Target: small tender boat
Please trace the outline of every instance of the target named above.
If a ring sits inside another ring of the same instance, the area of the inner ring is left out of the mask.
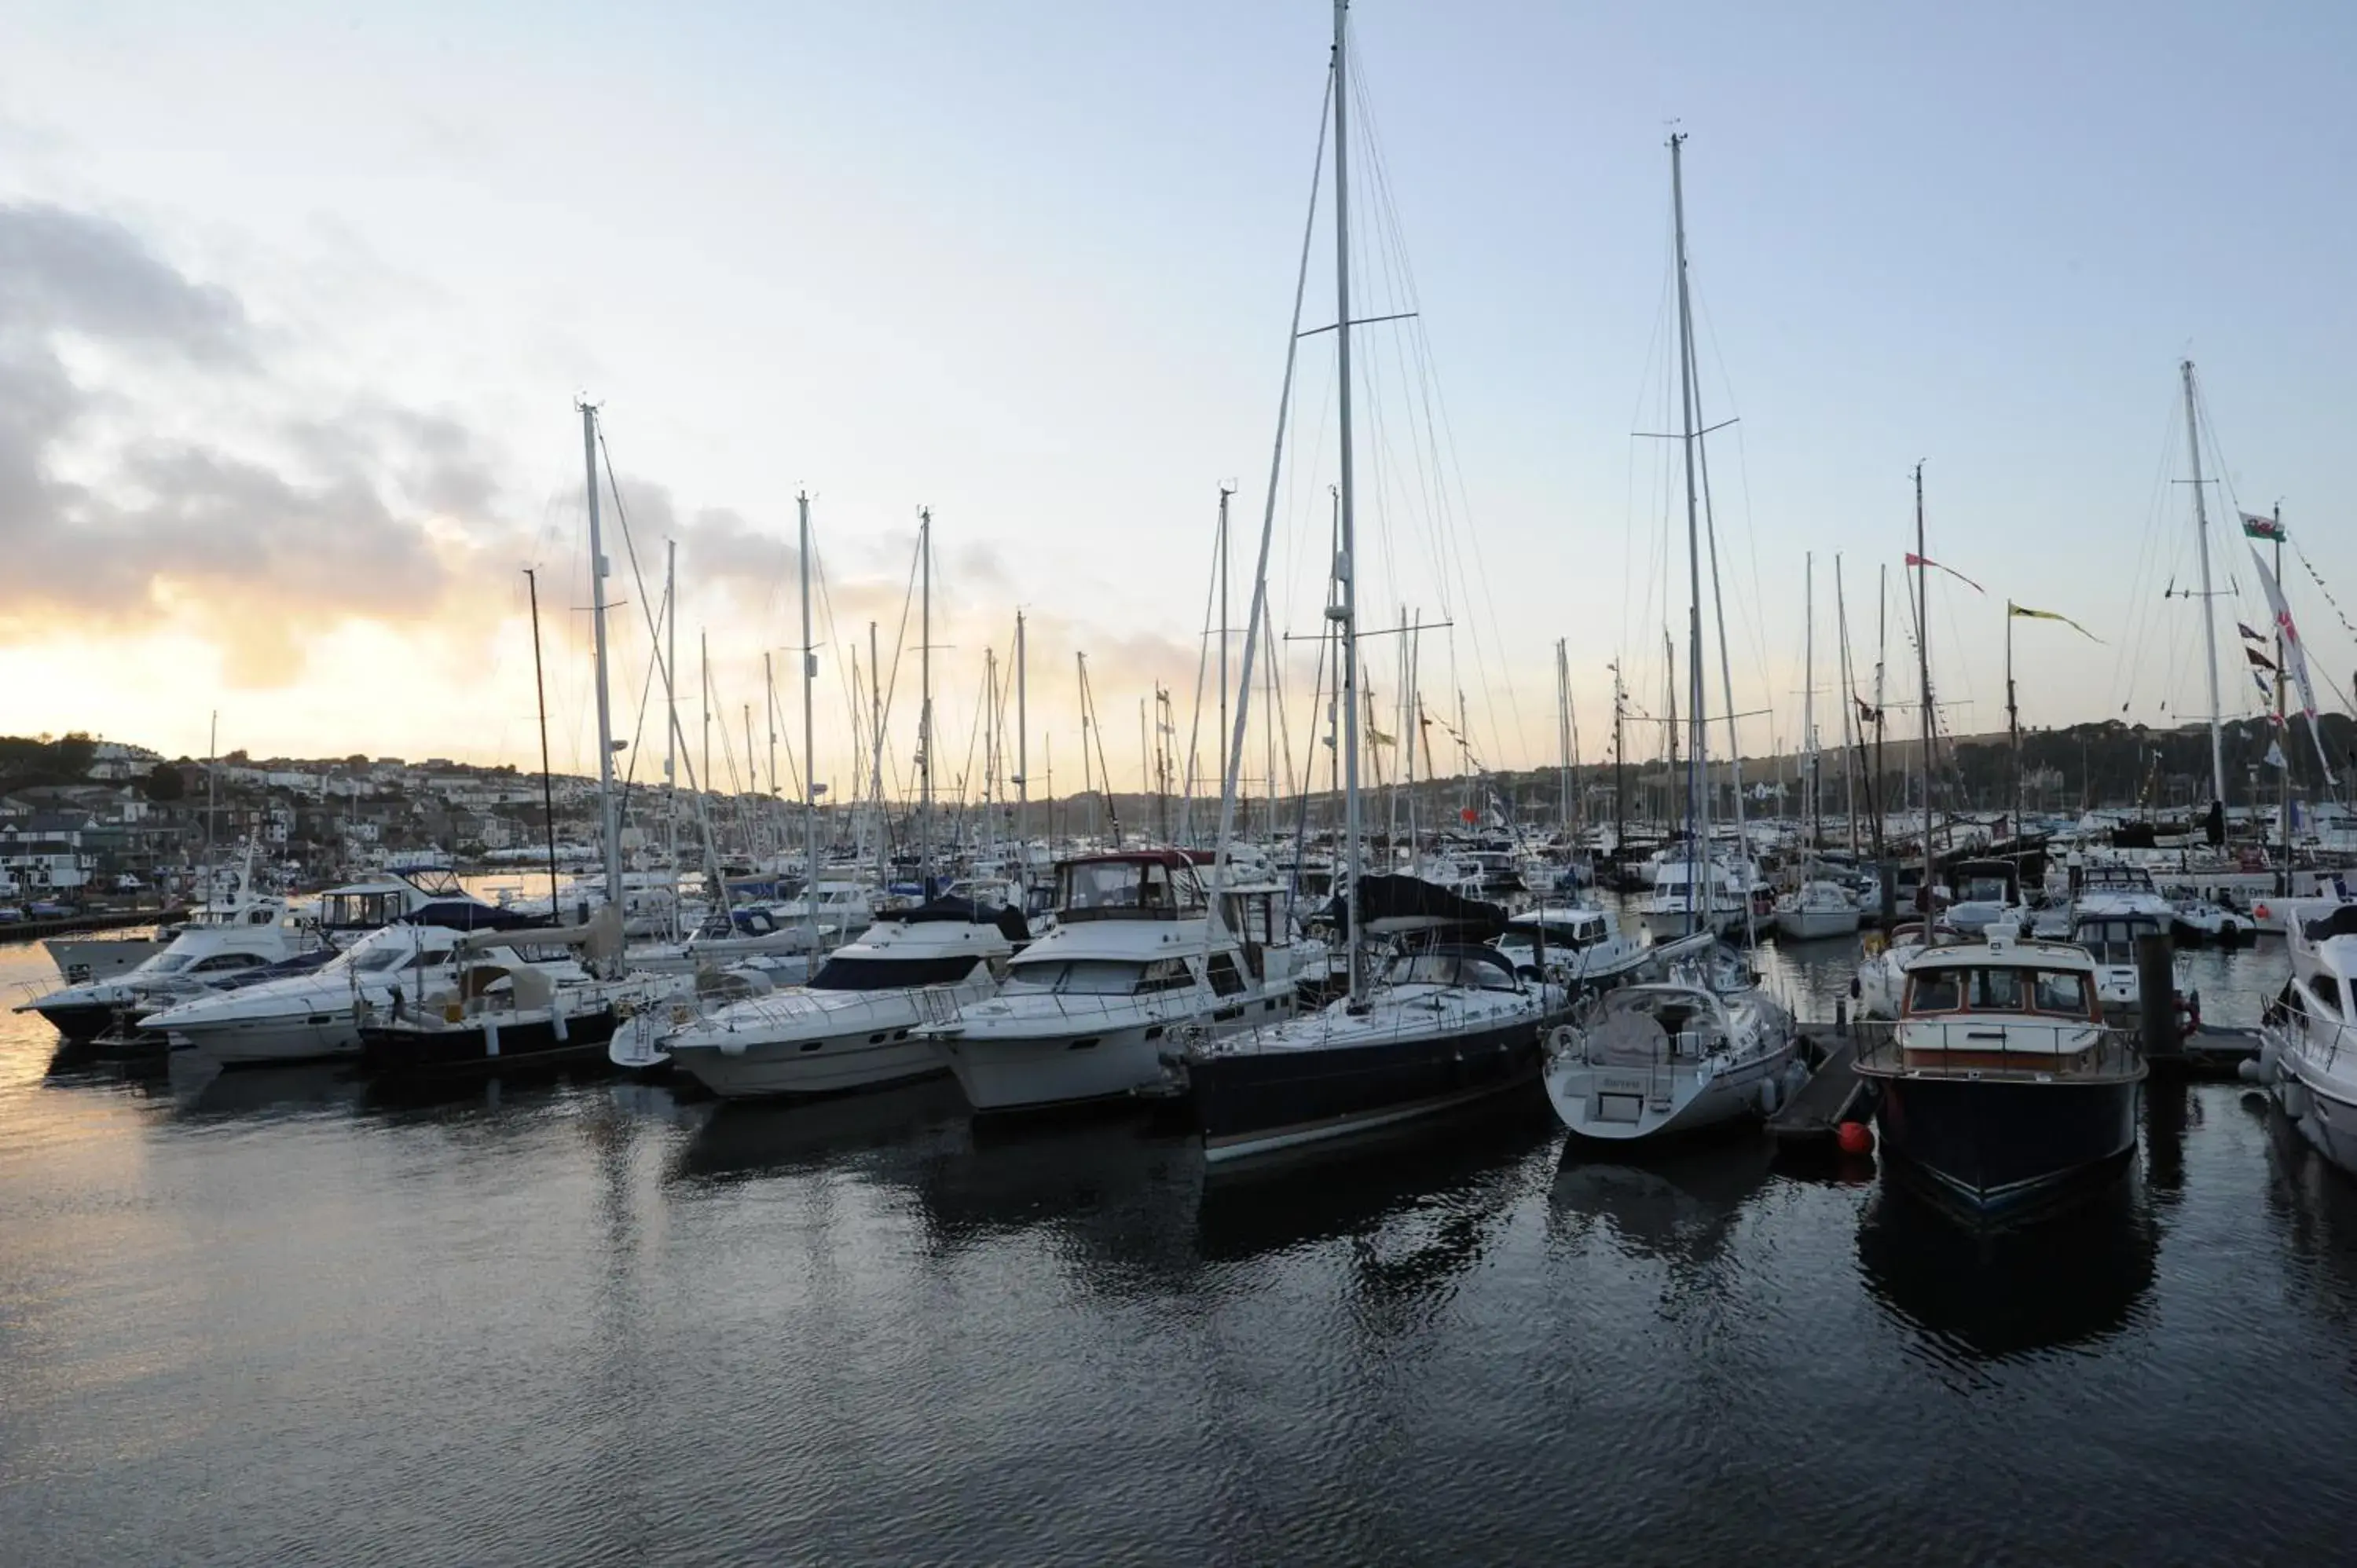
[[[1878,1118],[1884,1149],[1930,1178],[1935,1187],[1982,1215],[2018,1207],[2072,1176],[2125,1155],[2135,1147],[2137,1109],[2147,1066],[2129,1036],[2103,1024],[2096,960],[2080,947],[1994,936],[1983,943],[1929,949],[1910,961],[1899,1021],[1860,1049],[1855,1070],[1879,1090]]]

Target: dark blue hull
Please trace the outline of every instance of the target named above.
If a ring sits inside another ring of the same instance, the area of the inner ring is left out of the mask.
[[[566,1016],[561,1036],[554,1022],[547,1018],[497,1026],[479,1022],[463,1027],[369,1026],[361,1029],[361,1064],[364,1070],[377,1075],[445,1077],[509,1073],[581,1063],[607,1063],[608,1045],[620,1021],[611,1007]]]
[[[1884,1150],[1910,1163],[1943,1192],[1979,1212],[1995,1214],[2027,1205],[2073,1176],[2123,1156],[2135,1147],[2142,1078],[2124,1077],[2086,1081],[2039,1081],[2013,1079],[1901,1076],[1876,1076],[1881,1096],[1878,1117]]]
[[[1540,1061],[1541,1023],[1526,1018],[1477,1034],[1443,1035],[1386,1043],[1215,1056],[1189,1065],[1189,1090],[1208,1158],[1216,1161],[1313,1143],[1446,1110],[1534,1079]]]

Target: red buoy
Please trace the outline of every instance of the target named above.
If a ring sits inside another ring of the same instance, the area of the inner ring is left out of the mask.
[[[1874,1146],[1874,1134],[1868,1123],[1856,1121],[1846,1121],[1840,1123],[1837,1129],[1837,1142],[1839,1149],[1846,1155],[1859,1155],[1870,1154]]]

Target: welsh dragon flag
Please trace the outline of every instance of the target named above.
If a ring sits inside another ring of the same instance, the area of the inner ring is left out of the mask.
[[[2272,517],[2244,512],[2240,514],[2244,532],[2249,538],[2281,542],[2287,538],[2286,532],[2278,520]]]

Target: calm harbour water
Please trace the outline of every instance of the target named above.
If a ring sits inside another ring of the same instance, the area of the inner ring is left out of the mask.
[[[2154,1090],[2136,1170],[2072,1215],[1996,1243],[1970,1240],[1865,1170],[1792,1175],[1748,1139],[1625,1165],[1571,1159],[1543,1101],[1451,1127],[1445,1140],[1209,1185],[1190,1143],[1132,1117],[976,1127],[948,1082],[796,1108],[719,1107],[614,1079],[482,1088],[436,1104],[382,1103],[337,1071],[52,1073],[54,1040],[35,1018],[0,1015],[0,1560],[35,1563],[2149,1563],[2344,1560],[2357,1426],[2357,1187],[2305,1153],[2233,1084]],[[2247,1022],[2283,973],[2279,949],[2195,959],[2212,1018]],[[1846,985],[1854,948],[1773,962],[1813,1016]],[[51,978],[38,948],[5,947],[0,988]]]

